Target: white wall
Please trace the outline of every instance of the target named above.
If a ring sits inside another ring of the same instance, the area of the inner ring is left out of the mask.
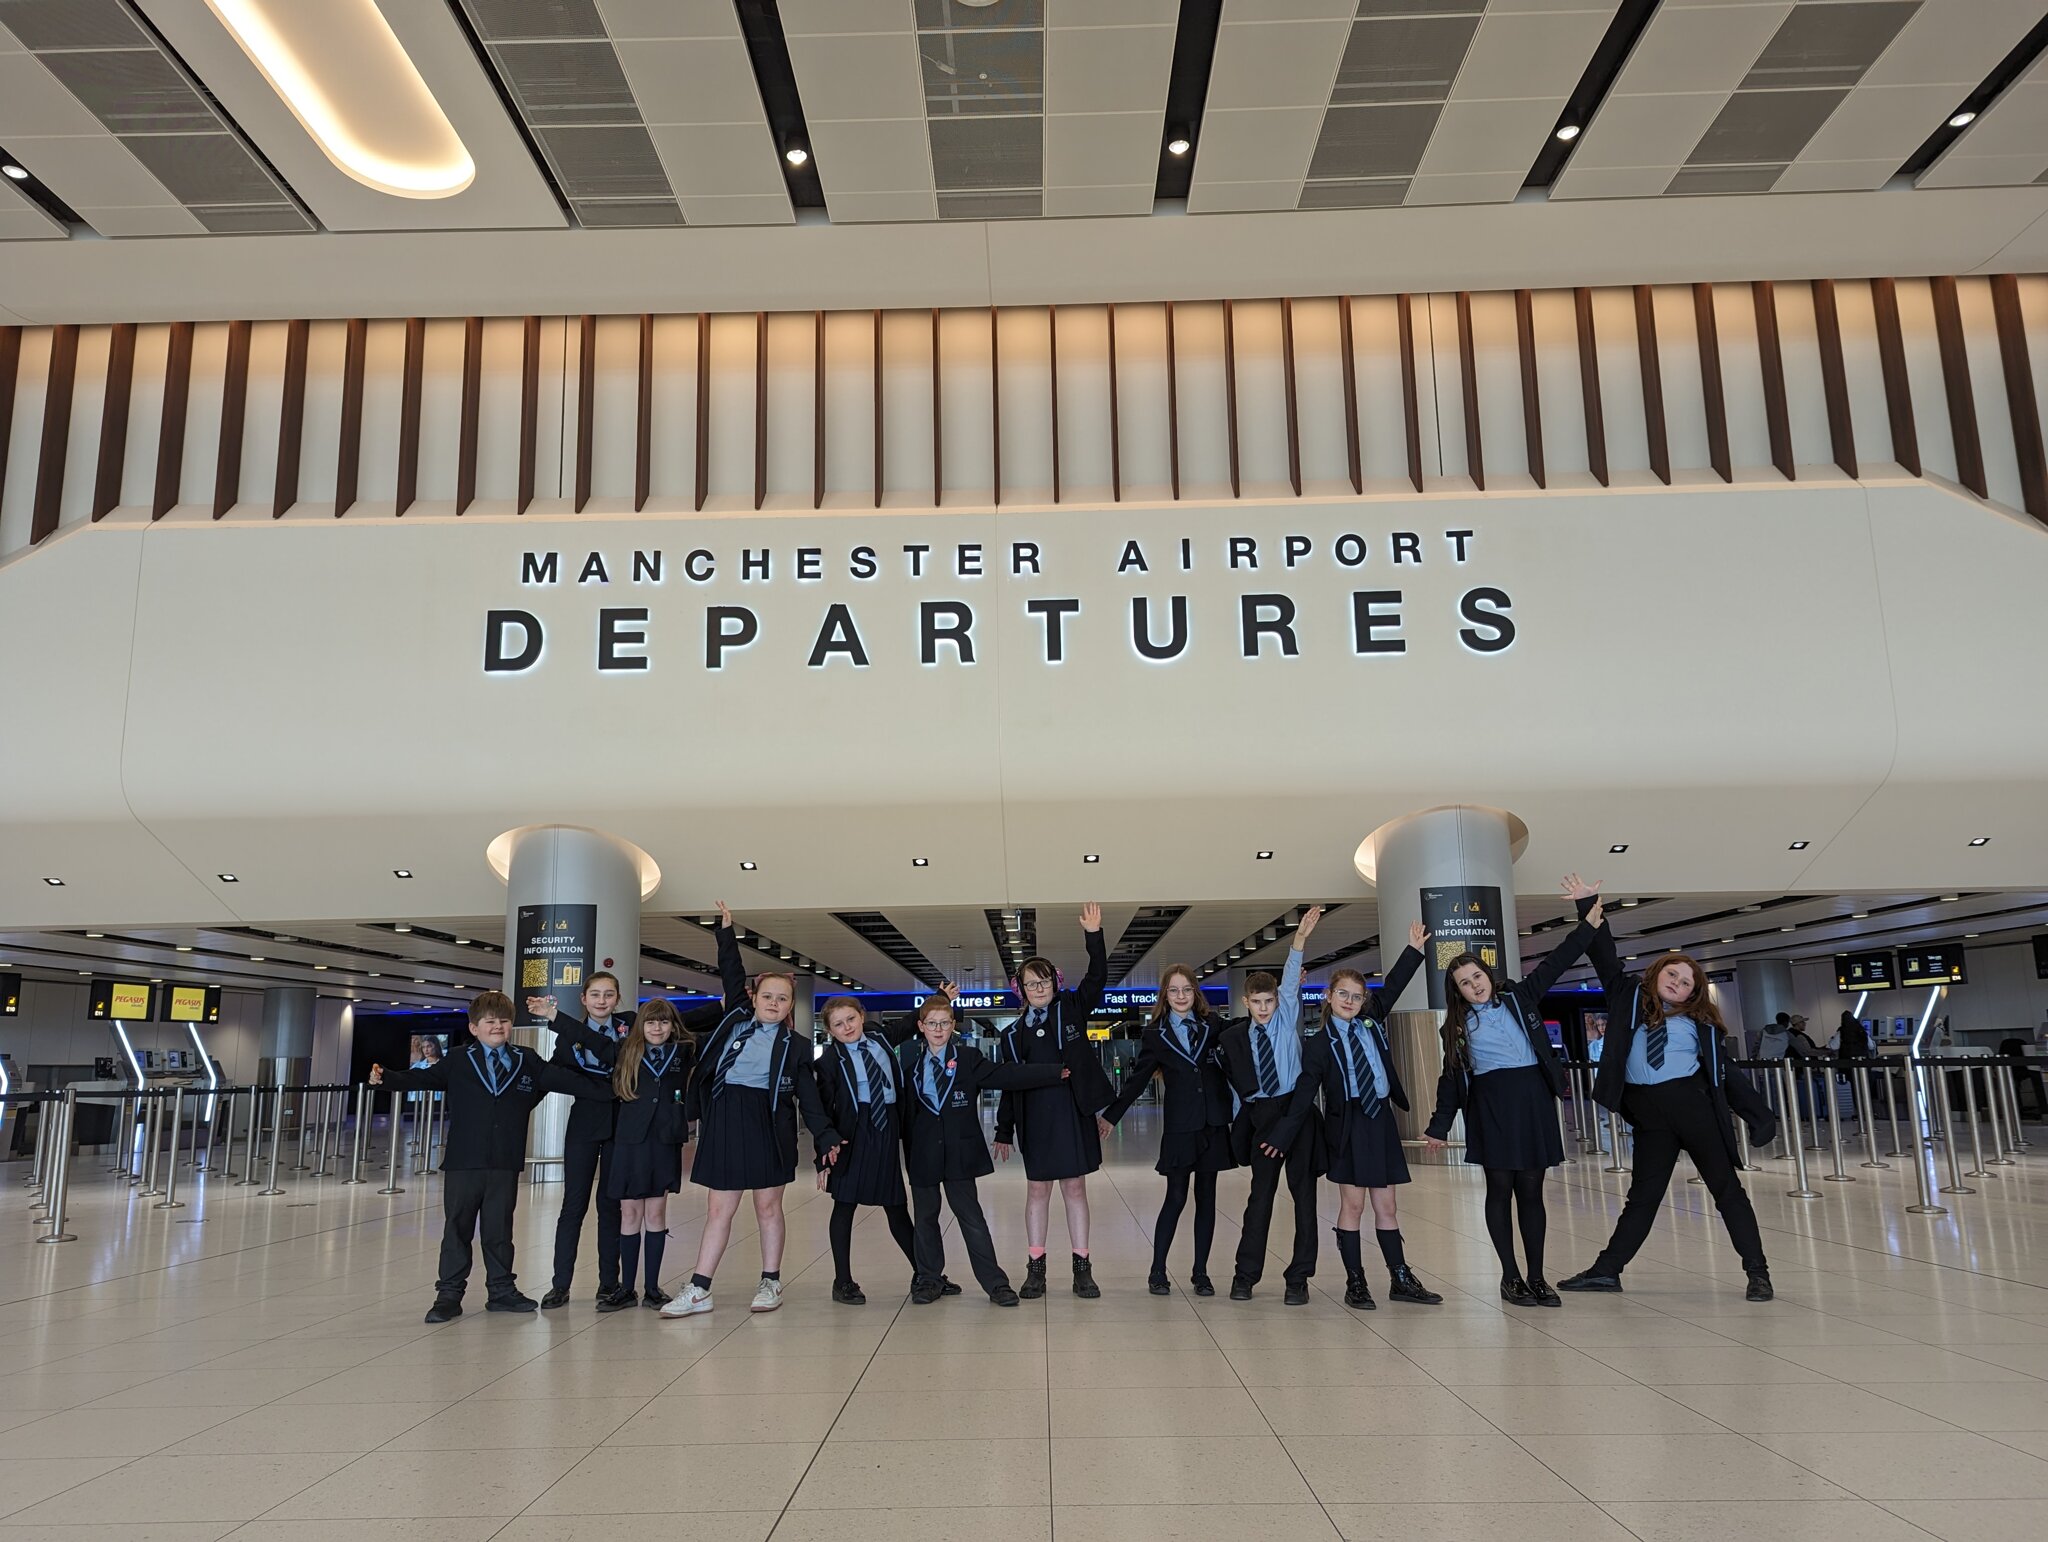
[[[2048,982],[2036,978],[2029,942],[1986,947],[1964,943],[1969,984],[1950,987],[1935,1011],[1936,1017],[1948,1016],[1955,1034],[2029,1036],[2048,1010]],[[1808,1016],[1810,1033],[1818,1039],[1833,1031],[1842,1011],[1855,1008],[1856,995],[1836,992],[1832,962],[1808,962],[1793,965],[1797,1005],[1793,1010]],[[1872,993],[1863,1016],[1911,1017],[1917,1020],[1927,1005],[1927,988]]]
[[[95,1058],[120,1055],[112,1025],[87,1019],[88,984],[28,980],[23,983],[20,1016],[0,1021],[0,1045],[24,1074],[30,1065],[83,1067],[88,1078]],[[261,994],[228,990],[223,993],[220,1023],[200,1026],[201,1039],[231,1081],[242,1082],[257,1072],[260,1055]],[[137,1049],[189,1049],[191,1042],[186,1024],[150,1022],[127,1024],[130,1039]]]

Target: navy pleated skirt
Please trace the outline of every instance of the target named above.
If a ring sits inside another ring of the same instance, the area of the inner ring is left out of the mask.
[[[718,1097],[707,1099],[698,1126],[698,1142],[691,1178],[693,1184],[715,1190],[729,1191],[785,1187],[794,1180],[794,1164],[784,1161],[777,1148],[769,1095],[765,1090],[729,1083]]]
[[[1531,1065],[1489,1071],[1471,1078],[1465,1111],[1466,1142],[1465,1161],[1488,1168],[1510,1170],[1545,1169],[1565,1161],[1554,1099],[1539,1067]]]
[[[1331,1132],[1327,1177],[1339,1184],[1377,1188],[1410,1182],[1410,1173],[1392,1106],[1384,1103],[1368,1118],[1358,1102],[1348,1102],[1340,1116],[1343,1130]]]
[[[1093,1115],[1084,1115],[1075,1103],[1073,1093],[1064,1082],[1051,1087],[1021,1092],[1016,1134],[1028,1180],[1046,1181],[1085,1176],[1101,1166],[1100,1138]]]
[[[681,1145],[651,1140],[627,1144],[614,1140],[612,1147],[607,1193],[613,1199],[645,1200],[677,1191],[682,1183]]]
[[[1213,1173],[1233,1169],[1238,1165],[1232,1153],[1228,1127],[1208,1126],[1198,1130],[1163,1133],[1154,1171],[1169,1177],[1181,1173]]]
[[[836,1202],[880,1206],[907,1204],[902,1161],[902,1143],[898,1129],[898,1107],[891,1107],[887,1134],[866,1123],[851,1133],[839,1149],[840,1154],[828,1172],[827,1191]]]

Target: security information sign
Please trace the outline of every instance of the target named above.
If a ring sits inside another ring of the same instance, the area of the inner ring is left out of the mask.
[[[525,1001],[529,996],[552,995],[565,1012],[581,1017],[580,996],[593,964],[597,907],[592,904],[519,906],[515,921],[515,967],[513,995],[517,1026],[539,1026],[544,1021],[528,1012]]]
[[[1445,1008],[1445,970],[1450,960],[1469,951],[1497,973],[1506,970],[1501,894],[1497,887],[1457,886],[1421,890],[1421,920],[1430,933],[1430,967],[1426,968],[1430,1008]]]

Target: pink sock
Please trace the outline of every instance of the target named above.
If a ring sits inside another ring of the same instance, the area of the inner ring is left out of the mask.
[[[1046,1255],[1046,1249],[1041,1246],[1030,1246],[1027,1250],[1028,1257],[1035,1260],[1042,1258]]]

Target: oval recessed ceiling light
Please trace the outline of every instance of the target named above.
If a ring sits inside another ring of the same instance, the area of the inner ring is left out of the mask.
[[[1177,134],[1167,142],[1167,152],[1176,157],[1184,156],[1191,150],[1191,142],[1185,134]]]
[[[0,173],[13,180],[27,180],[29,173],[22,166],[11,162],[0,165]]]
[[[1085,864],[1096,864],[1101,860],[1099,854],[1090,853],[1083,856],[1083,860]]]
[[[757,870],[757,863],[751,861],[743,860],[740,864],[741,871],[753,871]]]
[[[1555,132],[1555,138],[1562,142],[1569,143],[1575,141],[1580,135],[1582,131],[1579,125],[1569,123],[1559,126]]]
[[[929,863],[928,859],[920,856],[912,859],[913,866],[919,868],[929,867]]]
[[[447,198],[468,188],[476,177],[476,162],[374,0],[323,0],[317,6],[283,0],[205,0],[212,11],[330,161],[353,180],[393,196],[420,199]]]
[[[1272,850],[1260,850],[1255,853],[1255,859],[1261,861],[1273,859],[1274,854]]]
[[[807,164],[810,158],[809,151],[803,145],[793,144],[784,151],[784,158],[790,166],[799,168]]]
[[[1977,114],[1974,110],[1965,109],[1954,114],[1948,121],[1948,126],[1958,129],[1965,128],[1975,121]]]

